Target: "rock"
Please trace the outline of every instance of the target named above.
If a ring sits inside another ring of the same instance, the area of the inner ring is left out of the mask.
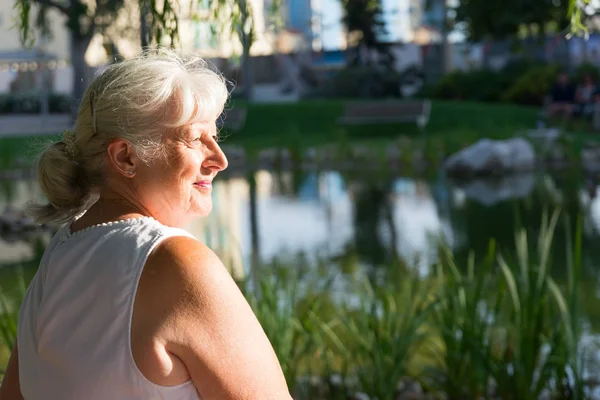
[[[401,156],[401,152],[398,146],[392,145],[388,147],[387,147],[385,151],[387,160],[390,162],[397,162],[400,160]]]
[[[351,157],[353,161],[373,161],[376,156],[374,151],[370,147],[358,145],[351,148]]]
[[[581,151],[581,162],[583,167],[585,171],[592,172],[600,171],[600,145],[596,143],[592,142],[586,142],[584,146]]]
[[[460,187],[466,197],[484,205],[489,206],[511,199],[516,199],[523,198],[529,195],[533,190],[535,183],[534,175],[531,173],[520,173],[518,174],[513,174],[496,179],[491,178],[485,179],[479,179],[471,180]]]
[[[413,380],[407,379],[402,379],[398,386],[398,388],[396,396],[396,400],[421,400],[425,398],[423,389],[419,383]]]
[[[311,147],[306,150],[304,154],[304,162],[311,165],[318,163],[318,159],[319,155],[317,149]]]
[[[560,130],[556,128],[540,128],[529,130],[526,133],[527,138],[531,141],[535,148],[539,159],[545,163],[554,166],[561,166],[569,162],[568,158],[565,152],[565,146],[571,146],[572,139],[568,136],[564,136]]]
[[[539,144],[543,151],[548,150],[553,147],[561,136],[561,131],[556,128],[539,128],[527,131],[527,137]]]
[[[18,210],[10,206],[7,206],[2,214],[0,214],[0,233],[23,233],[36,230],[40,227],[35,224],[33,220],[25,215],[25,214],[22,210]]]
[[[487,139],[483,139],[472,145],[449,157],[443,165],[448,174],[454,176],[464,176],[469,177],[491,175],[500,175],[515,172],[532,170],[535,166],[536,162],[536,156],[532,145],[526,140],[522,138],[508,139],[510,140],[499,141]]]

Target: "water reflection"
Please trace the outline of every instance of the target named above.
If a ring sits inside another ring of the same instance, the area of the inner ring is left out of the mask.
[[[40,234],[37,232],[17,233],[0,224],[0,267],[14,265],[29,261],[37,257],[36,244],[41,240],[43,244],[48,241],[49,237],[48,233]],[[41,199],[41,194],[34,181],[30,180],[0,180],[0,213],[7,214],[15,210],[22,210],[28,201]]]
[[[440,240],[453,249],[458,261],[465,260],[471,249],[477,254],[484,254],[491,238],[495,238],[501,250],[514,248],[514,231],[522,225],[535,231],[545,210],[560,205],[564,215],[570,217],[572,224],[580,214],[583,218],[584,234],[584,274],[595,283],[594,296],[598,298],[598,273],[600,221],[599,181],[574,175],[525,174],[494,181],[476,181],[463,184],[448,182],[442,174],[429,180],[405,177],[343,174],[335,171],[300,171],[274,173],[262,169],[254,174],[256,203],[251,206],[250,185],[247,177],[232,177],[220,179],[214,183],[214,209],[209,217],[191,222],[186,228],[198,238],[214,249],[237,276],[248,273],[253,255],[267,262],[275,258],[294,257],[302,253],[307,260],[331,259],[355,255],[363,268],[374,268],[392,264],[398,260],[417,266],[423,275],[429,273],[438,256],[438,244]],[[22,208],[28,200],[42,198],[33,180],[0,181],[0,213],[7,207]],[[37,237],[21,237],[15,240],[3,233],[0,239],[0,265],[8,265],[29,260],[34,256],[33,244]],[[555,233],[554,262],[560,277],[565,254],[566,227],[561,224]],[[254,212],[255,224],[250,223]]]

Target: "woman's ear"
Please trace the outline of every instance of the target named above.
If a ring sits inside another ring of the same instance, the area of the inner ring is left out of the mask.
[[[107,150],[107,157],[109,162],[116,172],[128,177],[132,177],[135,171],[138,161],[131,143],[122,139],[114,139],[109,144]]]

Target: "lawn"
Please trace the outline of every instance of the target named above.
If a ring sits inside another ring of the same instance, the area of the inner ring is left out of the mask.
[[[485,103],[434,101],[429,124],[423,132],[419,131],[415,123],[344,127],[337,124],[336,120],[342,113],[345,102],[341,100],[309,100],[291,104],[247,104],[248,112],[245,126],[238,132],[222,132],[222,142],[224,146],[235,145],[244,147],[250,154],[269,147],[305,148],[330,144],[359,145],[383,149],[400,136],[409,137],[415,141],[432,140],[443,143],[446,151],[453,152],[465,147],[482,138],[501,139],[511,137],[523,130],[535,128],[540,109],[514,105]],[[12,165],[15,159],[22,158],[30,160],[40,145],[53,138],[52,135],[0,139],[0,168]],[[572,136],[578,148],[584,140],[597,137],[583,132],[574,132]],[[227,108],[245,105],[240,101],[231,101]]]
[[[238,132],[225,135],[224,144],[237,144],[252,150],[275,146],[287,147],[295,145],[314,146],[345,141],[374,145],[385,144],[401,135],[419,138],[423,136],[441,138],[447,141],[465,145],[483,137],[496,138],[504,138],[514,135],[518,130],[534,128],[539,111],[535,108],[507,105],[477,103],[434,101],[429,124],[422,134],[414,124],[395,124],[354,127],[342,127],[335,122],[342,113],[345,102],[338,100],[328,101],[303,101],[292,105],[286,104],[253,104],[248,106],[248,116],[244,128]],[[229,106],[235,107],[237,103],[233,103]]]

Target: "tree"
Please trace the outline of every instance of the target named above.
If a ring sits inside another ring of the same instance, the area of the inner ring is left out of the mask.
[[[224,34],[232,34],[239,39],[242,46],[241,64],[242,72],[242,78],[244,86],[244,96],[247,101],[252,101],[253,85],[253,79],[250,60],[250,50],[256,39],[256,31],[254,13],[251,0],[212,0],[211,6],[210,20],[216,22],[213,26],[213,35],[220,36]],[[277,33],[282,24],[280,13],[281,4],[282,0],[271,0],[265,14],[267,26]]]
[[[388,47],[382,40],[387,33],[385,22],[383,18],[383,12],[381,0],[340,0],[344,10],[344,16],[342,21],[346,28],[349,36],[355,39],[354,53],[349,62],[353,65],[361,65],[368,62],[364,55],[368,51],[374,51],[383,57],[383,63],[387,66],[391,66],[393,62],[393,57]]]
[[[599,8],[598,3],[592,0],[569,0],[569,10],[568,15],[570,22],[570,36],[576,35],[587,36],[590,30],[594,30],[596,31],[600,30],[600,19],[598,15]]]
[[[39,29],[43,32],[49,32],[51,28],[46,17],[49,10],[56,10],[66,18],[66,25],[70,33],[70,53],[73,70],[73,113],[77,112],[78,105],[85,89],[85,54],[93,37],[97,33],[103,34],[114,22],[119,12],[123,7],[126,0],[15,0],[15,7],[17,14],[17,23],[22,43],[28,46],[33,46],[34,30]],[[164,0],[161,8],[158,7],[156,0],[139,0],[141,8],[145,7],[149,12],[148,36],[161,44],[167,37],[172,44],[177,40],[178,18],[171,0]],[[30,24],[33,5],[37,6],[37,13],[34,27]]]
[[[475,0],[461,0],[454,9],[455,15],[455,23],[465,25],[467,36],[472,40],[495,39],[503,39],[515,37],[519,34],[525,33],[525,36],[543,38],[548,31],[560,32],[569,26],[569,0],[489,0],[485,1]]]
[[[244,96],[246,100],[250,101],[252,97],[252,84],[253,82],[250,61],[250,49],[255,41],[256,37],[252,6],[250,0],[213,0],[211,17],[214,21],[218,21],[216,25],[213,25],[213,35],[219,36],[224,33],[230,33],[238,37],[242,45],[242,57],[241,61],[242,71],[242,78],[244,85]]]
[[[74,112],[76,112],[79,100],[82,96],[85,86],[84,78],[85,70],[85,53],[95,33],[103,34],[114,21],[117,14],[123,7],[126,0],[14,0],[18,16],[17,20],[22,42],[29,46],[33,44],[33,27],[29,24],[33,5],[39,6],[36,28],[46,31],[50,29],[48,22],[43,17],[48,9],[55,9],[67,17],[67,26],[71,34],[71,61],[74,69],[73,84]],[[250,49],[255,40],[255,30],[252,6],[250,0],[196,0],[197,5],[207,3],[212,11],[211,19],[217,22],[217,35],[228,29],[237,36],[242,44],[242,66],[246,97],[250,100],[252,91],[252,77],[250,69]],[[179,23],[177,0],[137,0],[140,12],[140,42],[143,49],[153,45],[165,46],[174,46],[178,43]],[[279,13],[281,0],[272,0],[267,12],[267,21],[270,26],[281,27],[281,20]]]

